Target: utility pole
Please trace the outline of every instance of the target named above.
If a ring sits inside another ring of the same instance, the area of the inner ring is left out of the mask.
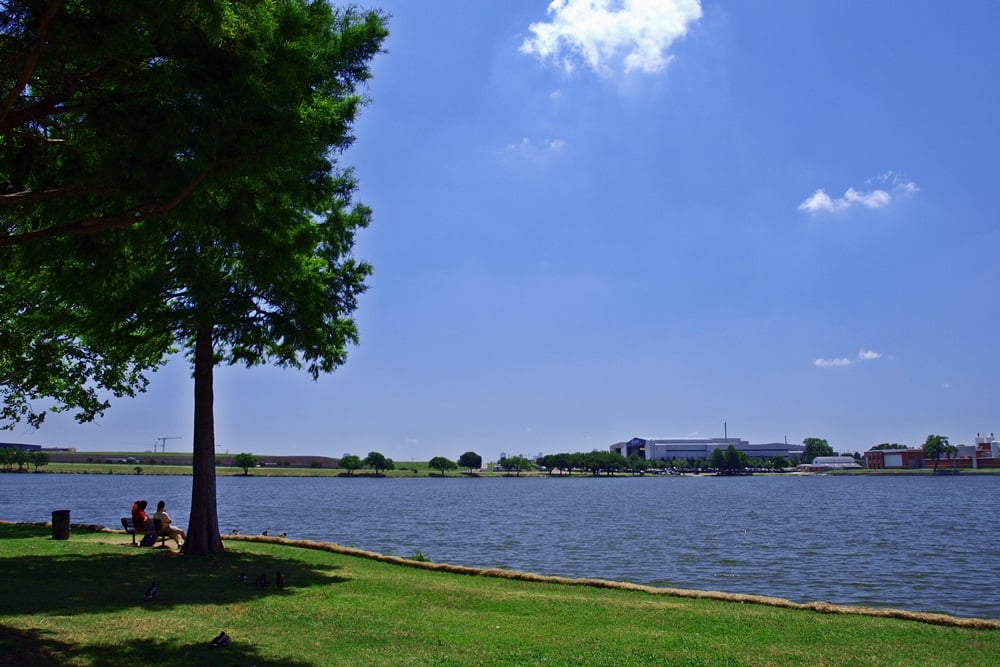
[[[180,439],[182,436],[161,436],[156,439],[159,444],[159,448],[162,453],[165,453],[165,449],[166,441],[170,439]],[[154,454],[157,450],[157,444],[154,444]]]

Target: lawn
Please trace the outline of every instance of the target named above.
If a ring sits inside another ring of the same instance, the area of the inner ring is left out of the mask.
[[[70,540],[52,540],[50,527],[0,524],[0,665],[623,665],[993,665],[1000,652],[1000,629],[958,627],[891,618],[837,614],[590,586],[561,584],[423,569],[356,555],[295,546],[277,541],[226,540],[227,553],[209,557],[184,557],[171,550],[135,548],[124,534],[74,529]],[[257,587],[253,581],[262,573],[273,583],[280,569],[287,587]],[[223,630],[233,638],[230,646],[212,648],[208,643]],[[161,594],[150,601],[142,594],[155,579]]]

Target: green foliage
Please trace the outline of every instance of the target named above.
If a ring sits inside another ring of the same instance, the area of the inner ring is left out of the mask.
[[[353,475],[353,472],[362,468],[366,464],[356,455],[345,455],[338,460],[338,467],[348,470],[348,475]]]
[[[458,460],[458,466],[466,468],[471,472],[480,469],[482,466],[482,457],[474,452],[468,451],[461,455]]]
[[[221,550],[216,514],[212,370],[217,363],[256,365],[266,363],[307,370],[314,378],[341,365],[358,334],[351,318],[371,267],[351,257],[355,231],[369,224],[370,210],[354,201],[355,181],[336,159],[353,140],[350,129],[365,100],[356,90],[369,78],[369,64],[387,34],[382,13],[334,9],[320,0],[184,1],[165,3],[40,3],[17,0],[4,4],[2,55],[5,99],[0,111],[0,271],[0,339],[5,342],[0,364],[0,424],[40,423],[45,414],[33,411],[32,401],[47,396],[85,422],[102,413],[112,396],[130,395],[145,388],[145,374],[159,366],[177,343],[195,368],[193,495],[186,553]]]
[[[238,467],[241,467],[244,471],[244,475],[249,475],[249,468],[255,468],[259,463],[259,458],[250,453],[240,453],[235,456],[233,460],[234,464]]]
[[[450,470],[454,470],[458,467],[456,463],[447,458],[438,456],[439,457],[434,457],[428,462],[428,466],[432,469],[440,471],[443,477],[446,471]]]
[[[957,452],[957,448],[949,444],[947,436],[933,435],[928,435],[922,447],[926,456],[934,459],[934,471],[937,471],[941,456],[946,455],[950,458],[953,453]]]
[[[531,461],[524,457],[520,456],[513,456],[511,457],[501,457],[499,464],[505,471],[515,473],[515,476],[519,476],[521,471],[528,471],[532,469]]]
[[[805,447],[802,457],[803,463],[810,463],[818,456],[831,456],[835,455],[833,448],[829,445],[825,439],[810,437],[803,440]]]
[[[395,470],[395,465],[392,459],[387,458],[379,452],[371,451],[362,462],[364,466],[371,468],[375,471],[376,475],[381,471]]]
[[[882,443],[871,448],[873,450],[883,450],[904,449],[908,448],[904,445],[900,445],[895,443]]]

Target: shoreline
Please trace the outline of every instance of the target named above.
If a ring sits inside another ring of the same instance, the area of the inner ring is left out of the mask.
[[[223,541],[252,542],[315,550],[363,558],[389,564],[459,575],[515,580],[519,581],[632,591],[653,595],[694,599],[703,599],[742,604],[752,604],[818,613],[898,619],[951,627],[992,630],[1000,630],[1000,619],[954,616],[942,613],[912,611],[907,609],[841,605],[823,601],[799,603],[784,598],[753,594],[728,593],[721,591],[657,587],[628,582],[593,578],[572,578],[499,568],[480,568],[419,560],[354,548],[335,543],[310,540],[291,540],[278,537],[222,534]],[[96,533],[127,536],[124,531],[97,525],[70,523],[72,529]],[[13,522],[0,519],[0,524],[51,527],[51,522]]]

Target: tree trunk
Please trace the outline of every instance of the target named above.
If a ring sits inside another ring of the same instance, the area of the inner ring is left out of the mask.
[[[214,354],[211,325],[198,325],[196,333],[194,369],[194,424],[193,447],[193,476],[190,521],[182,551],[188,555],[219,553],[224,551],[218,524],[216,486],[214,425],[214,393],[213,386]]]

